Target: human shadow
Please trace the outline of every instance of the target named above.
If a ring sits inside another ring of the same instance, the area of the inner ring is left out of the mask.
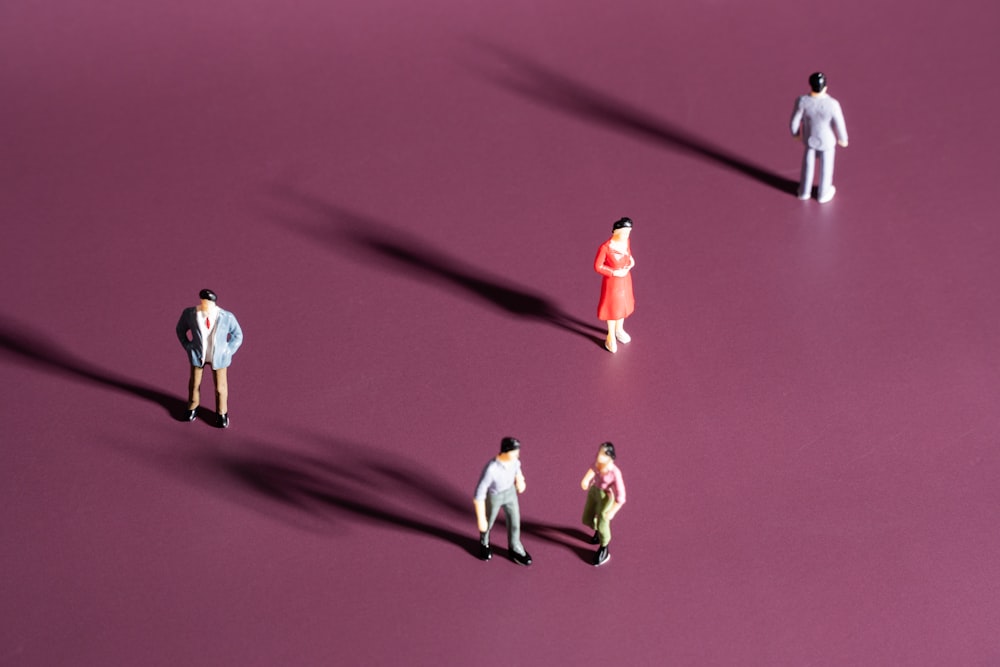
[[[542,65],[526,57],[494,44],[478,43],[479,47],[489,52],[506,66],[503,72],[481,70],[480,73],[497,85],[528,99],[565,113],[629,134],[655,141],[673,150],[694,156],[742,174],[787,194],[796,194],[798,183],[762,167],[672,123],[645,112],[591,86]]]
[[[594,547],[589,544],[590,535],[581,530],[570,527],[531,520],[522,521],[522,533],[526,533],[535,537],[566,548],[583,561],[589,563],[593,560]]]
[[[402,460],[383,460],[365,452],[365,448],[354,445],[339,445],[329,459],[264,449],[236,452],[224,452],[208,455],[210,464],[244,489],[279,506],[310,515],[325,522],[340,518],[427,535],[452,544],[471,555],[478,553],[478,539],[452,529],[443,521],[428,518],[440,514],[472,522],[472,503],[441,477],[413,462]]]
[[[268,504],[256,508],[266,513],[275,512],[282,518],[293,523],[305,515],[327,526],[342,519],[429,536],[457,546],[471,556],[478,558],[478,535],[475,531],[472,497],[455,488],[450,481],[416,462],[388,454],[381,454],[363,446],[320,438],[316,441],[329,453],[321,457],[298,454],[246,441],[236,450],[197,451],[183,469],[190,471],[206,464],[255,498],[264,498]],[[587,535],[580,530],[525,518],[520,526],[523,534],[567,548],[588,563],[593,551],[586,546]],[[448,525],[455,522],[470,526],[470,532],[456,530]],[[503,533],[504,516],[502,512],[493,531]],[[508,550],[494,546],[495,553],[509,555]],[[278,510],[291,510],[290,516]]]
[[[373,218],[304,194],[279,188],[275,193],[315,212],[327,223],[322,227],[300,221],[286,221],[286,225],[298,232],[323,242],[336,252],[358,250],[406,275],[463,292],[519,318],[536,320],[584,337],[594,343],[603,345],[606,330],[571,315],[545,295],[522,288],[503,278],[490,275],[404,231]]]
[[[186,404],[179,398],[152,387],[112,373],[98,366],[78,358],[38,330],[0,315],[0,354],[21,363],[53,374],[65,376],[108,387],[159,405],[176,419],[182,419]]]

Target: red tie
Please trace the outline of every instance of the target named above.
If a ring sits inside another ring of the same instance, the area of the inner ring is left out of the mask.
[[[206,329],[209,330],[211,329],[210,319],[207,317],[206,318]]]

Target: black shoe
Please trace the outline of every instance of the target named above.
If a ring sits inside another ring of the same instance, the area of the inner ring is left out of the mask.
[[[185,421],[191,422],[195,420],[197,415],[196,414],[196,409],[186,410],[184,417]]]
[[[532,560],[529,554],[526,552],[523,554],[518,554],[512,551],[511,557],[514,562],[520,565],[529,566],[532,564]]]
[[[600,533],[595,531],[594,535],[590,538],[589,543],[595,545],[599,544],[600,542]]]
[[[609,561],[610,559],[610,555],[607,546],[602,546],[595,554],[593,565],[595,566],[599,566]]]
[[[220,428],[228,428],[229,422],[228,413],[224,414],[217,414],[217,420],[216,425]]]
[[[491,560],[492,555],[492,551],[490,545],[479,544],[479,559],[485,561]]]

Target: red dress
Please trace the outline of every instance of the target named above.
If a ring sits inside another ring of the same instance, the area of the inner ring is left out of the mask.
[[[623,319],[631,314],[634,310],[634,299],[630,272],[622,277],[616,277],[612,275],[612,271],[628,267],[631,263],[630,244],[625,253],[618,253],[610,247],[610,239],[598,249],[594,269],[603,276],[600,298],[598,308],[598,318],[605,321]]]

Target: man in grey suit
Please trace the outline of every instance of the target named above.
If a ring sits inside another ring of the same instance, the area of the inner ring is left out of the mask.
[[[830,201],[837,190],[833,185],[834,157],[836,144],[847,148],[848,140],[846,126],[839,102],[827,94],[827,84],[825,75],[819,71],[809,77],[811,94],[798,97],[790,124],[791,133],[795,137],[801,137],[806,146],[802,166],[799,199],[805,200],[810,199],[816,158],[820,157],[820,180],[818,192],[818,202],[823,203]]]
[[[227,428],[229,424],[228,411],[228,393],[227,370],[235,353],[242,344],[243,334],[236,317],[231,313],[218,307],[216,293],[205,288],[199,294],[201,301],[199,305],[185,309],[182,313],[176,327],[177,336],[188,355],[191,366],[189,389],[189,401],[186,416],[187,422],[196,419],[196,411],[200,403],[200,387],[205,364],[211,364],[216,393],[217,427]]]

